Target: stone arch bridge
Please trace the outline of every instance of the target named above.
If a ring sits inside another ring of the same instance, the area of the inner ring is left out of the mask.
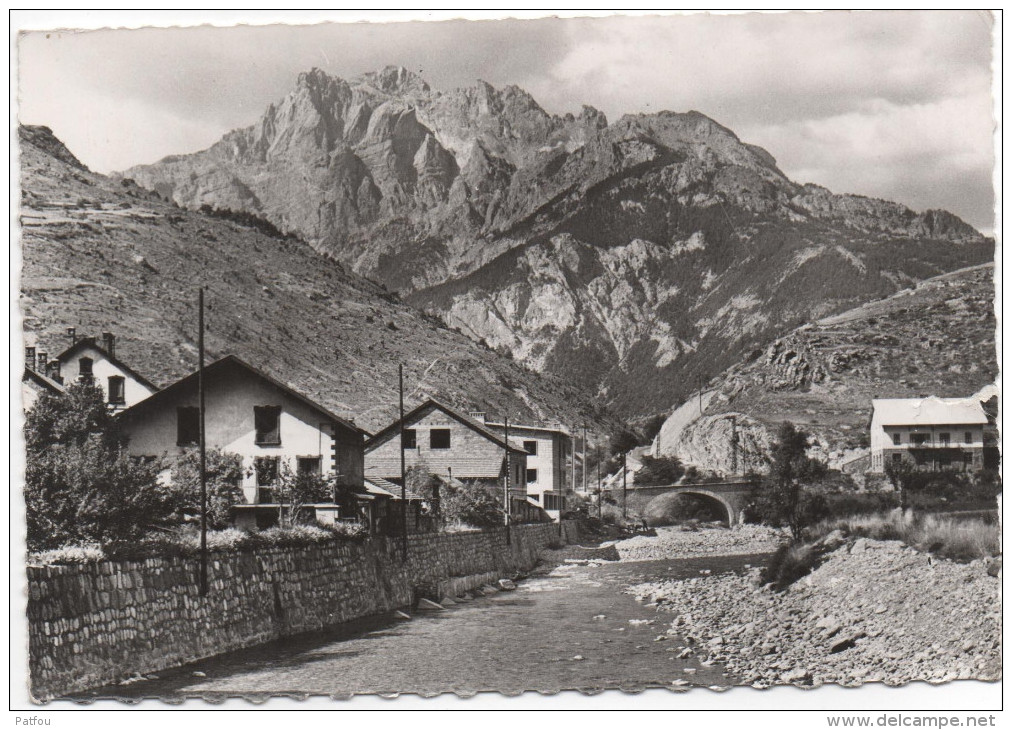
[[[626,491],[627,495],[627,506],[629,510],[640,510],[656,497],[667,494],[682,494],[700,497],[719,504],[725,513],[728,525],[732,526],[742,521],[742,512],[753,498],[756,491],[755,485],[746,481],[728,481],[713,483],[683,485],[677,484],[657,486],[629,486]],[[618,505],[622,504],[622,488],[604,490],[604,496],[613,499]]]

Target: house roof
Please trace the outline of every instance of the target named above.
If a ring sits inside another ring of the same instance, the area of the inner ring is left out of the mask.
[[[988,422],[980,401],[975,397],[956,399],[943,399],[934,397],[919,399],[873,399],[873,421],[883,425],[907,425],[916,426],[974,424],[984,424]]]
[[[335,422],[368,437],[367,432],[350,421],[335,414],[291,387],[246,362],[234,355],[228,355],[204,367],[205,375],[232,367],[242,369],[269,383],[289,396]],[[176,392],[190,386],[195,387],[199,372],[195,371],[120,413],[120,418],[150,407]]]
[[[519,444],[511,440],[509,444],[500,436],[476,421],[435,400],[430,398],[404,415],[405,426],[428,409],[437,409],[496,444],[504,449],[508,447],[513,452],[526,455],[526,450]],[[365,447],[366,453],[391,437],[399,430],[400,418],[367,439]]]
[[[85,348],[92,348],[100,351],[107,360],[142,384],[154,391],[160,389],[156,385],[112,354],[107,351],[94,337],[83,337],[75,342],[72,346],[57,355],[56,359],[62,363],[69,359]]]
[[[371,476],[364,479],[366,491],[371,494],[378,496],[383,496],[399,500],[401,499],[401,486],[380,477]],[[406,497],[408,501],[416,501],[424,499],[421,496],[410,489],[406,489]]]
[[[26,367],[23,374],[22,380],[35,382],[39,386],[56,393],[62,393],[66,388],[61,384],[45,375],[34,370]]]

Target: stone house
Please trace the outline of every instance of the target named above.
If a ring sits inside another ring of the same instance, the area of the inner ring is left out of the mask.
[[[515,499],[527,501],[527,452],[519,441],[511,437],[509,444],[502,437],[477,420],[464,415],[430,398],[404,415],[405,433],[403,447],[406,468],[422,465],[431,473],[445,480],[455,480],[494,488],[497,495],[501,493],[506,475],[507,447],[509,452],[510,492]],[[372,436],[365,444],[365,474],[368,479],[375,477],[399,484],[401,479],[401,445],[399,441],[400,423],[399,419]]]
[[[104,391],[110,408],[115,411],[122,411],[142,401],[158,390],[157,386],[116,357],[115,336],[109,332],[102,333],[101,343],[94,337],[77,338],[72,327],[68,331],[72,344],[56,357],[55,375],[66,381],[84,379],[91,380]],[[40,360],[46,354],[40,353],[36,355]]]
[[[244,527],[260,524],[278,511],[276,489],[281,470],[286,466],[294,472],[306,472],[336,477],[336,484],[364,494],[363,447],[367,433],[352,422],[333,413],[292,388],[230,354],[204,368],[206,446],[241,456],[245,473],[241,485],[245,503],[237,508],[237,524]],[[128,452],[136,457],[178,457],[199,445],[198,374],[194,372],[125,410],[118,416],[128,437]],[[318,520],[325,521],[359,515],[340,513],[333,501],[315,506]]]
[[[533,501],[548,512],[553,518],[557,518],[562,503],[561,499],[569,485],[571,474],[569,459],[573,456],[573,439],[570,433],[561,426],[539,426],[509,423],[509,435],[512,440],[521,444],[527,455],[526,460],[525,480],[528,500]],[[474,412],[469,415],[490,430],[501,436],[505,434],[506,423],[488,422],[483,412]]]
[[[22,378],[22,407],[25,412],[31,409],[40,396],[46,392],[61,393],[65,390],[62,383],[54,379],[45,371],[36,369],[34,347],[26,347],[26,361]]]
[[[981,400],[975,396],[961,399],[943,399],[935,397],[919,399],[873,399],[870,439],[870,473],[883,473],[890,463],[910,462],[919,471],[978,471],[985,468],[986,452],[990,450],[993,431]]]

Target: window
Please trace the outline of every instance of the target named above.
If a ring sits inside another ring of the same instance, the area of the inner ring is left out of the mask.
[[[541,497],[539,494],[533,493],[535,494],[529,494],[528,497],[534,501],[539,502],[541,501]]]
[[[514,483],[517,485],[521,484],[522,473],[520,464],[516,464],[514,468]]]
[[[110,376],[108,379],[108,402],[111,404],[125,404],[125,379],[121,376]]]
[[[177,407],[177,445],[181,446],[194,445],[199,442],[199,409],[196,407]]]
[[[538,473],[537,469],[527,469],[527,482],[530,483],[537,482],[538,478]]]
[[[430,449],[451,449],[450,429],[430,429]]]
[[[902,460],[902,455],[898,453],[894,453],[893,455],[892,453],[892,463],[896,465],[900,464]]]
[[[281,445],[280,430],[280,406],[254,406],[254,415],[256,434],[255,441],[256,445]]]
[[[901,443],[901,437],[900,433],[896,432],[892,434],[892,440],[894,445],[900,445]]]
[[[529,455],[537,455],[538,451],[538,442],[534,440],[525,440],[522,445]]]
[[[313,475],[317,475],[321,474],[321,457],[297,457],[297,472],[300,474]]]
[[[950,445],[951,437],[950,433],[946,432],[941,432],[943,433],[939,433],[939,441],[941,446],[946,447]]]
[[[79,376],[82,378],[89,379],[93,377],[93,362],[92,358],[86,357],[79,358]]]
[[[973,435],[971,431],[966,431],[964,434],[964,442],[967,444],[972,444],[973,442]]]
[[[279,461],[277,457],[258,457],[254,460],[257,489],[257,502],[261,504],[267,504],[274,502],[274,486],[277,484]]]
[[[911,434],[911,442],[916,446],[921,446],[925,444],[928,440],[928,436],[925,434]]]
[[[416,449],[417,447],[417,432],[413,429],[405,429],[403,433],[403,449],[407,450]]]

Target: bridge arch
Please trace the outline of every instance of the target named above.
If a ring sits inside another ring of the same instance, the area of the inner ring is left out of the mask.
[[[739,511],[736,507],[725,495],[698,487],[688,487],[675,490],[675,493],[681,495],[701,497],[711,502],[715,502],[721,506],[725,513],[727,522],[729,527],[733,527],[739,520]]]

